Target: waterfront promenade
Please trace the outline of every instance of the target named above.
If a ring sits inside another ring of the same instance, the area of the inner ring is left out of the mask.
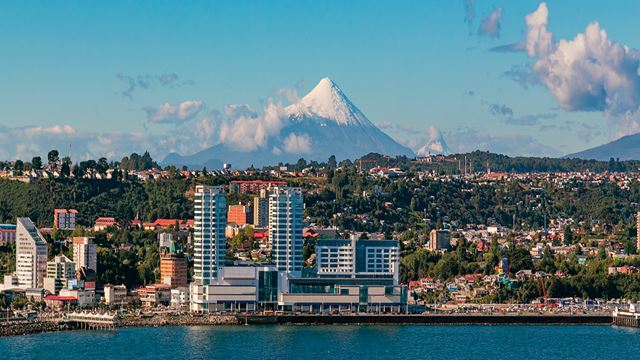
[[[115,328],[132,327],[191,326],[244,325],[258,325],[262,324],[283,325],[330,325],[334,324],[389,325],[516,325],[612,325],[612,316],[608,314],[542,314],[536,313],[514,314],[441,314],[413,315],[391,314],[387,315],[367,314],[331,315],[298,314],[282,315],[230,314],[202,315],[195,315],[187,313],[174,314],[168,313],[149,315],[129,315],[119,317]],[[0,323],[0,336],[12,336],[48,332],[52,332],[85,329],[70,325],[68,321],[48,319],[46,320],[32,320],[10,321]]]

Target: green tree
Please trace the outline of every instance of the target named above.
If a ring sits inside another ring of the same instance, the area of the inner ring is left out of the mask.
[[[565,245],[569,245],[573,244],[574,240],[574,238],[573,233],[569,225],[565,225],[564,229],[563,230],[563,241]]]
[[[337,165],[337,163],[335,155],[331,155],[328,160],[327,165],[327,167],[331,170],[332,170],[336,169]]]
[[[607,257],[607,253],[606,249],[603,244],[600,244],[598,247],[598,259],[603,260],[605,260]]]
[[[47,157],[49,165],[56,165],[59,159],[59,153],[56,149],[49,151]]]
[[[18,159],[17,161],[16,159],[14,166],[15,170],[19,171],[23,171],[24,169],[24,163],[23,161]]]
[[[34,169],[38,170],[42,168],[42,161],[40,156],[36,156],[32,158],[31,164],[33,168]]]

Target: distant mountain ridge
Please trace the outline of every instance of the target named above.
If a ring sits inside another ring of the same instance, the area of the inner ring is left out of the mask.
[[[606,161],[612,158],[623,160],[640,160],[640,133],[624,136],[616,140],[596,147],[572,154],[566,155],[565,158],[578,158],[582,159]]]
[[[192,168],[204,167],[213,168],[221,167],[223,163],[232,163],[233,167],[263,166],[281,162],[294,162],[301,158],[309,160],[325,161],[333,154],[338,160],[354,159],[373,152],[393,156],[401,155],[414,156],[414,151],[398,143],[378,128],[356,107],[330,78],[323,78],[305,97],[284,109],[286,116],[285,122],[279,134],[269,139],[266,146],[253,151],[245,152],[234,149],[225,144],[221,143],[192,155],[187,156],[171,153],[162,161],[162,165],[188,166]],[[294,151],[287,152],[286,139],[302,137],[308,144],[310,151],[301,153]]]

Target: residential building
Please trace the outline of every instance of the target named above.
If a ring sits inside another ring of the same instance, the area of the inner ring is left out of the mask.
[[[16,273],[18,277],[19,286],[22,288],[42,288],[44,285],[44,280],[47,270],[47,263],[48,247],[46,242],[32,221],[28,217],[17,218],[16,237]]]
[[[54,257],[52,261],[47,262],[47,273],[44,279],[44,288],[53,294],[59,294],[60,290],[67,286],[67,282],[75,277],[75,263],[62,254]]]
[[[429,249],[433,251],[447,251],[451,249],[450,238],[450,232],[447,230],[431,230],[430,234]]]
[[[95,220],[94,227],[94,231],[102,231],[109,227],[113,227],[117,226],[117,223],[114,217],[100,217]]]
[[[282,181],[275,181],[253,180],[235,180],[230,182],[230,191],[233,193],[246,194],[253,193],[257,193],[261,190],[276,186],[286,186],[286,182]]]
[[[86,268],[92,270],[97,273],[97,245],[93,242],[93,238],[89,237],[75,237],[72,239],[73,255],[73,260],[77,269]]]
[[[127,289],[125,285],[120,285],[104,284],[104,300],[106,305],[110,305],[119,306],[127,305],[128,301],[127,293]]]
[[[224,259],[226,252],[226,239],[225,235],[226,225],[226,197],[223,186],[213,186],[197,185],[194,197],[195,208],[194,225],[194,277],[189,291],[191,298],[191,308],[195,311],[208,311],[208,297],[210,285],[215,284],[218,280],[218,274],[224,267]]]
[[[54,209],[54,220],[53,227],[58,229],[65,230],[72,230],[76,227],[77,221],[77,215],[78,211],[75,209]]]
[[[16,236],[16,225],[10,224],[0,224],[0,246],[6,246],[11,244],[15,242]]]
[[[166,251],[161,255],[160,262],[161,283],[170,285],[172,287],[188,287],[188,281],[187,258],[182,254],[178,254],[167,252]]]
[[[28,300],[35,302],[41,301],[44,299],[45,295],[45,289],[38,287],[40,288],[29,288],[25,289],[25,295]]]
[[[337,277],[344,276],[354,278],[359,277],[374,276],[379,278],[386,277],[393,278],[396,285],[399,280],[398,276],[399,272],[400,252],[399,242],[394,240],[358,240],[354,238],[349,240],[344,239],[328,240],[317,240],[316,249],[316,269],[319,277]]]
[[[269,196],[269,237],[272,247],[272,260],[279,271],[285,271],[294,275],[302,273],[302,255],[303,239],[302,234],[303,228],[302,224],[303,208],[304,206],[301,188],[275,187],[270,189]]]
[[[77,302],[77,306],[82,307],[94,307],[96,303],[95,290],[75,289],[62,289],[59,293],[59,297],[69,298],[74,297]]]
[[[189,287],[178,287],[180,288],[171,289],[171,297],[170,306],[175,309],[184,309],[189,307]]]
[[[148,307],[155,307],[159,305],[169,305],[171,301],[171,286],[166,284],[151,284],[137,290],[137,291],[143,306]]]
[[[16,290],[20,289],[18,280],[17,276],[13,275],[4,275],[3,279],[3,283],[0,286],[0,291],[15,290]]]
[[[159,249],[161,250],[165,248],[169,249],[174,248],[175,250],[175,245],[174,234],[169,232],[163,232],[158,234],[159,244]]]
[[[195,208],[194,251],[194,280],[197,285],[207,285],[215,282],[218,272],[224,265],[224,259],[226,251],[226,240],[225,236],[226,220],[226,198],[223,187],[219,186],[212,186],[198,185],[194,194]]]
[[[249,224],[253,223],[253,211],[251,205],[244,205],[240,203],[236,205],[230,205],[228,210],[227,217],[227,223],[232,223],[238,225],[242,225]]]
[[[637,249],[637,253],[640,253],[640,211],[638,212],[637,213]]]
[[[259,227],[263,228],[268,226],[269,216],[269,201],[267,195],[267,189],[261,189],[259,195],[253,198],[253,224],[255,227]]]

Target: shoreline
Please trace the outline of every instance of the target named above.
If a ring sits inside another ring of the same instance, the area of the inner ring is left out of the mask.
[[[296,325],[300,326],[313,325],[413,325],[439,326],[448,325],[454,326],[477,325],[485,326],[496,325],[552,325],[559,326],[582,325],[612,325],[613,320],[611,315],[522,314],[513,315],[477,314],[396,315],[314,315],[310,314],[300,315],[208,315],[196,316],[189,314],[174,315],[158,314],[150,317],[128,316],[120,318],[115,328],[150,327],[175,326],[218,326],[241,325]],[[53,321],[17,321],[0,323],[0,337],[16,336],[65,331],[83,330],[70,324]]]

